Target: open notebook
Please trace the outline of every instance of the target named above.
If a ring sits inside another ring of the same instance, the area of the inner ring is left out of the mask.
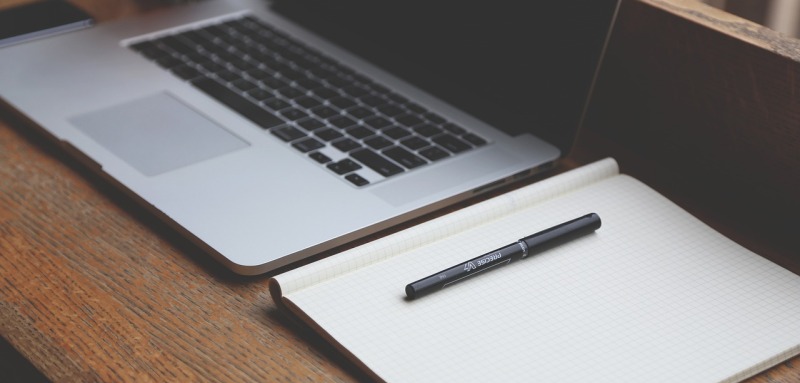
[[[273,278],[269,287],[277,303],[312,326],[371,375],[385,381],[637,381],[713,382],[740,380],[800,353],[800,277],[732,242],[639,181],[619,173],[615,160],[606,159],[491,199]],[[563,245],[413,301],[405,299],[404,287],[409,283],[543,229],[590,212],[597,212],[603,220],[601,229]]]

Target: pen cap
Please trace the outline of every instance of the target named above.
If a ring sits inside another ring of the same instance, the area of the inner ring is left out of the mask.
[[[528,248],[529,253],[537,252],[546,250],[564,243],[583,235],[590,233],[600,228],[602,222],[598,214],[592,213],[586,215],[542,231],[519,240],[525,244]]]

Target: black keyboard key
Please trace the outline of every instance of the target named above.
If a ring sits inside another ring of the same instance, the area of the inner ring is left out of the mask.
[[[163,68],[168,69],[168,70],[186,64],[181,60],[172,56],[164,56],[155,60],[156,64],[157,64]]]
[[[328,122],[340,129],[344,129],[353,126],[358,123],[352,119],[348,117],[339,115],[335,117],[328,119]]]
[[[467,133],[462,136],[462,138],[471,144],[475,146],[480,146],[484,145],[488,142],[487,141],[480,137],[476,135],[471,133]]]
[[[325,119],[340,115],[339,111],[336,110],[332,108],[325,106],[320,106],[322,107],[317,107],[312,109],[311,112],[315,115],[323,119]]]
[[[364,120],[364,124],[378,130],[383,129],[391,125],[392,123],[388,120],[384,118],[380,117],[373,117],[375,118],[371,118]]]
[[[405,149],[399,147],[394,147],[384,150],[382,153],[398,163],[409,169],[421,166],[428,162]]]
[[[309,137],[308,138],[302,139],[292,143],[292,146],[301,151],[305,153],[324,147],[326,145],[313,138]]]
[[[332,142],[332,146],[333,146],[343,152],[348,152],[363,147],[359,143],[349,138],[343,138]]]
[[[450,154],[444,150],[436,146],[432,146],[421,150],[418,153],[424,157],[431,161],[436,161],[448,157]]]
[[[357,139],[363,139],[368,137],[374,135],[374,131],[364,126],[357,125],[349,128],[345,130],[345,133]]]
[[[382,97],[374,95],[367,95],[360,98],[358,99],[364,104],[373,107],[377,107],[383,105],[387,103],[386,99]]]
[[[424,114],[428,112],[428,110],[420,105],[410,101],[404,104],[404,107],[415,113],[420,114]]]
[[[193,85],[223,104],[265,129],[270,129],[284,123],[284,121],[266,110],[255,104],[243,96],[240,95],[213,80],[207,78],[203,78],[196,81],[192,82]]]
[[[396,121],[401,124],[408,127],[412,127],[423,123],[425,121],[419,117],[415,116],[417,115],[406,114],[406,115],[399,116],[395,118]]]
[[[313,132],[318,137],[326,141],[331,141],[343,137],[343,134],[336,130],[331,128],[327,128],[323,129],[320,129]]]
[[[286,98],[290,99],[299,98],[306,95],[306,92],[297,88],[296,88],[288,86],[278,89],[277,91],[280,95]]]
[[[307,109],[311,109],[322,105],[321,101],[313,97],[309,96],[306,96],[295,99],[294,102],[295,102],[299,105]]]
[[[419,137],[411,137],[400,141],[401,144],[408,148],[413,150],[417,150],[425,147],[429,145],[429,142]]]
[[[346,176],[345,175],[345,179],[346,179],[355,185],[360,187],[369,184],[369,181],[365,179],[356,173],[353,173]]]
[[[337,97],[328,100],[330,104],[335,106],[339,108],[340,109],[347,109],[353,107],[357,105],[355,102],[348,98],[342,97]]]
[[[375,116],[375,113],[369,109],[362,107],[355,107],[347,110],[346,109],[346,113],[354,117],[359,120],[363,120],[367,118]]]
[[[279,79],[274,77],[267,77],[259,80],[259,84],[263,87],[274,90],[283,89],[287,87],[286,83]]]
[[[385,177],[389,177],[403,172],[403,169],[369,149],[361,149],[350,153],[353,158]]]
[[[437,136],[432,139],[434,142],[448,150],[453,153],[459,153],[471,149],[470,145],[452,135],[446,133],[441,135]]]
[[[312,93],[322,99],[328,99],[336,97],[338,97],[340,94],[332,89],[328,88],[319,88],[312,90]]]
[[[382,113],[389,117],[392,117],[399,116],[405,113],[404,109],[394,104],[388,104],[380,106],[377,109]]]
[[[243,92],[246,92],[256,88],[256,84],[245,79],[241,78],[238,79],[233,81],[229,84],[232,86],[236,89]]]
[[[357,163],[349,159],[344,159],[337,162],[327,165],[328,168],[338,174],[342,175],[356,170],[361,169],[361,166]]]
[[[444,125],[443,124],[443,128],[449,132],[458,135],[464,134],[467,131],[463,128],[453,123],[448,123]]]
[[[444,132],[440,128],[431,124],[425,124],[414,127],[413,130],[420,135],[426,137],[432,137],[438,134]]]
[[[290,126],[283,126],[271,130],[271,133],[284,141],[288,142],[296,140],[300,138],[306,137],[306,134],[300,130],[294,127]]]
[[[314,118],[311,118],[300,121],[296,124],[307,131],[313,131],[324,127],[328,125]]]
[[[383,134],[394,139],[398,139],[412,135],[410,134],[412,133],[405,129],[398,126],[394,126],[387,129],[383,130]]]
[[[294,121],[306,118],[308,115],[304,111],[294,108],[290,107],[282,110],[279,113],[281,116],[289,120]]]
[[[216,62],[212,61],[205,61],[199,64],[201,68],[207,72],[212,73],[216,73],[221,72],[226,70],[226,68],[220,64]]]
[[[172,73],[185,80],[190,81],[199,77],[202,77],[203,75],[200,71],[190,66],[185,65],[181,65],[171,69]]]
[[[213,73],[224,82],[229,82],[238,80],[242,77],[239,74],[232,72],[228,70],[224,70],[222,71]]]
[[[309,157],[313,159],[317,162],[321,164],[324,164],[329,162],[332,160],[328,156],[320,152],[314,152],[310,154],[309,153]]]
[[[389,140],[382,136],[376,136],[363,140],[365,144],[370,147],[377,150],[385,148],[392,145],[394,143],[390,140]]]
[[[279,111],[289,107],[292,105],[282,99],[275,97],[274,97],[264,100],[263,99],[263,104],[271,109],[275,111]]]
[[[165,50],[158,46],[155,42],[149,41],[145,41],[143,42],[137,43],[130,46],[130,48],[138,52],[147,58],[153,60],[169,55],[169,52]]]
[[[248,91],[247,94],[251,97],[259,101],[263,101],[273,97],[273,93],[265,89],[261,88],[255,88],[253,89]]]

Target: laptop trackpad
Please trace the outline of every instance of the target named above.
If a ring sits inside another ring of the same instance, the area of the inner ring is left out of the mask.
[[[249,144],[167,93],[161,93],[74,117],[69,121],[105,148],[145,175],[153,176],[218,156],[249,146]]]

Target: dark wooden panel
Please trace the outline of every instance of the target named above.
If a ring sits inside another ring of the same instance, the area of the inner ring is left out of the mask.
[[[753,234],[757,239],[749,245],[757,251],[774,247],[783,249],[775,260],[799,272],[800,242],[796,233],[800,211],[800,57],[800,42],[745,20],[693,1],[626,1],[623,5],[585,126],[633,152],[643,160],[658,164],[662,174],[636,174],[670,194],[693,201],[715,219],[731,225],[734,232]]]

